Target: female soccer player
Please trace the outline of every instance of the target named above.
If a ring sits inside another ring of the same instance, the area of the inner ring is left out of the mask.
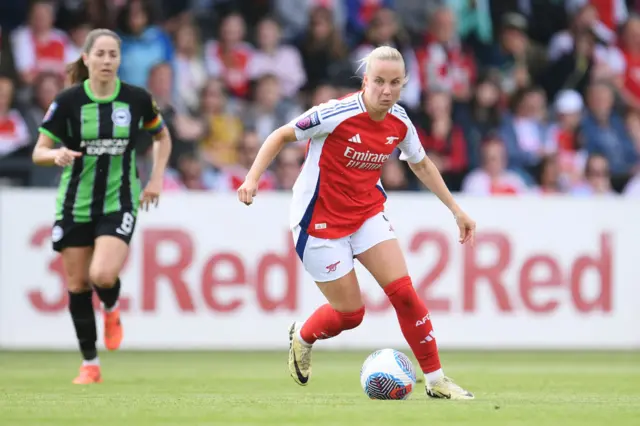
[[[81,57],[68,68],[68,81],[75,84],[59,93],[43,119],[38,140],[33,153],[33,162],[39,165],[56,165],[64,168],[57,197],[55,222],[52,232],[53,249],[62,255],[69,295],[69,308],[84,361],[73,383],[86,384],[101,382],[101,372],[96,347],[96,323],[92,299],[92,285],[104,305],[104,345],[109,350],[119,349],[123,336],[118,300],[121,286],[119,275],[126,259],[140,204],[146,211],[151,204],[157,204],[162,185],[162,179],[171,149],[171,140],[152,97],[143,89],[123,83],[116,77],[120,62],[120,39],[114,32],[99,28],[89,33]],[[154,167],[148,184],[142,192],[135,161],[136,144],[145,129],[154,136]]]
[[[289,330],[290,347],[289,368],[293,379],[300,385],[307,385],[311,372],[311,349],[316,340],[334,337],[343,331],[355,328],[362,322],[365,311],[354,267],[354,258],[358,259],[383,288],[395,310],[402,332],[418,361],[425,377],[427,395],[434,398],[459,399],[474,399],[473,394],[465,390],[444,375],[428,310],[415,291],[402,252],[391,225],[384,214],[385,192],[380,184],[381,168],[397,146],[415,174],[452,212],[460,231],[460,244],[473,241],[476,226],[473,220],[457,205],[435,166],[426,156],[411,122],[402,107],[396,105],[406,78],[404,60],[396,49],[384,45],[372,51],[362,62],[366,65],[362,91],[312,108],[300,117],[273,132],[263,144],[243,184],[238,190],[239,200],[247,205],[252,204],[259,178],[286,143],[309,138],[306,160],[294,187],[291,214],[291,225],[297,252],[307,272],[313,277],[328,303],[318,308],[304,324],[293,323]]]

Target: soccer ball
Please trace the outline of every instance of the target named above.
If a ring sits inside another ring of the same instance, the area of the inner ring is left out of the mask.
[[[365,393],[370,399],[387,400],[394,400],[407,399],[411,394],[416,382],[416,373],[413,364],[409,358],[403,353],[393,349],[382,349],[374,352],[368,356],[364,362],[360,372],[360,376],[361,384]]]

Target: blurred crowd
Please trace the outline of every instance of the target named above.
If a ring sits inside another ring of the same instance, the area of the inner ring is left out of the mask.
[[[266,135],[316,104],[359,90],[362,83],[357,61],[379,45],[393,45],[403,52],[409,79],[400,101],[412,118],[423,145],[453,191],[482,195],[523,193],[587,195],[640,195],[640,14],[640,1],[629,0],[84,0],[30,1],[0,1],[0,185],[56,186],[59,169],[32,167],[30,155],[41,119],[53,99],[63,86],[65,64],[77,59],[88,31],[99,26],[114,29],[123,39],[120,79],[146,88],[154,95],[175,142],[164,189],[175,191],[196,190],[233,191],[240,185]],[[261,190],[291,190],[304,159],[304,140],[284,149],[260,183]],[[383,184],[387,190],[425,191],[403,162],[394,157],[383,167]],[[138,166],[142,179],[149,175],[151,142],[150,138],[139,146]]]

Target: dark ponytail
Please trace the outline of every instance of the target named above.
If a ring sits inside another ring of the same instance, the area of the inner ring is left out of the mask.
[[[65,86],[81,83],[82,82],[89,78],[89,70],[85,64],[82,55],[77,60],[67,65],[66,70],[66,75]],[[121,46],[121,38],[114,32],[107,29],[93,29],[87,36],[82,50],[84,54],[88,55],[97,39],[102,36],[107,36],[111,37],[117,41],[119,46]]]
[[[89,78],[89,71],[87,67],[84,63],[82,56],[75,61],[67,65],[67,74],[66,85],[72,85],[80,83]]]

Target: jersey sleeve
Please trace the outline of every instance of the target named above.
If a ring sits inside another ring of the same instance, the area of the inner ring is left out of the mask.
[[[328,120],[322,118],[320,107],[315,106],[297,117],[290,121],[288,125],[294,129],[296,134],[297,140],[304,140],[330,133],[331,131],[330,124]]]
[[[68,117],[66,112],[69,108],[64,99],[63,100],[59,94],[50,105],[44,116],[41,124],[39,128],[39,132],[46,135],[58,143],[62,143],[67,130],[67,123]]]
[[[410,122],[405,122],[407,126],[407,132],[405,138],[397,145],[401,152],[400,156],[400,160],[407,161],[414,164],[418,163],[424,159],[426,155],[425,152],[414,125]]]
[[[142,112],[143,128],[151,134],[154,135],[158,134],[165,126],[163,118],[155,101],[149,93],[145,91],[143,98]]]

